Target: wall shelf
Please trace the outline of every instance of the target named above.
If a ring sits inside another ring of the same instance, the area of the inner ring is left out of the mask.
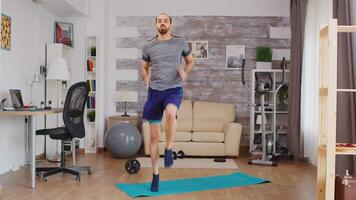
[[[334,199],[335,195],[335,173],[336,155],[356,155],[356,144],[344,144],[336,143],[336,127],[337,117],[335,113],[337,113],[337,92],[356,92],[356,89],[337,89],[337,48],[338,32],[356,32],[356,26],[337,26],[337,19],[330,19],[328,25],[324,27],[320,30],[320,57],[319,96],[319,125],[318,148],[317,185],[317,200]]]
[[[87,132],[85,139],[85,153],[96,153],[97,149],[97,143],[98,127],[96,121],[92,122],[88,121],[87,113],[94,112],[97,119],[97,94],[96,96],[97,88],[97,75],[96,71],[98,68],[97,56],[92,55],[91,48],[95,47],[97,49],[98,45],[96,36],[86,36],[86,44],[85,53],[86,57],[85,74],[85,80],[89,83],[90,87],[90,91],[88,95],[88,101],[85,114],[85,124]]]
[[[259,128],[258,125],[256,128],[256,116],[262,114],[262,111],[258,109],[260,106],[261,102],[257,101],[260,99],[260,94],[256,90],[256,75],[264,75],[268,74],[271,75],[273,82],[268,90],[265,95],[266,98],[265,103],[265,113],[267,125],[271,127],[267,129],[266,134],[273,135],[274,138],[278,138],[277,129],[278,123],[283,122],[282,124],[285,124],[288,118],[288,111],[282,110],[277,110],[277,97],[276,93],[278,93],[280,86],[279,81],[280,81],[283,70],[275,69],[253,69],[251,75],[251,88],[250,92],[251,96],[251,102],[250,113],[250,145],[249,150],[252,154],[254,150],[260,144],[254,144],[254,140],[255,134],[261,134],[261,131],[255,130]],[[276,151],[276,147],[273,148],[274,154]],[[289,70],[285,70],[285,74],[289,72]],[[267,82],[264,79],[259,82]]]

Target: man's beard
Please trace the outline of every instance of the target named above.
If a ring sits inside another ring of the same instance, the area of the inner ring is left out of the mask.
[[[168,32],[168,28],[164,27],[161,26],[158,30],[159,33],[163,35],[167,33]]]

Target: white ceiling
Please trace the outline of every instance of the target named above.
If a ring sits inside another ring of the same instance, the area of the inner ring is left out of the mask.
[[[81,12],[73,6],[66,0],[31,0],[37,3],[42,7],[43,7],[48,10],[52,13],[59,17],[68,17],[81,16],[85,16],[85,14]]]

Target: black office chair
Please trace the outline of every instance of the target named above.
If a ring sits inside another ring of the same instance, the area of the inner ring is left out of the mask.
[[[50,138],[56,140],[61,140],[61,160],[60,167],[42,167],[36,168],[36,173],[38,174],[42,173],[42,176],[45,181],[47,181],[47,177],[59,173],[68,173],[76,176],[76,180],[80,182],[80,171],[87,171],[88,174],[92,174],[91,169],[89,166],[74,167],[70,168],[65,167],[65,162],[64,141],[71,141],[75,138],[81,138],[85,137],[85,130],[83,120],[85,105],[87,103],[89,90],[89,86],[87,82],[78,82],[70,87],[67,93],[66,97],[63,111],[63,115],[64,127],[60,127],[51,129],[44,129],[36,131],[36,135],[49,135]],[[76,151],[73,148],[72,151]]]

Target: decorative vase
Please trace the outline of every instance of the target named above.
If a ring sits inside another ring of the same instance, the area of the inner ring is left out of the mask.
[[[256,69],[272,69],[272,63],[270,62],[256,62]]]

